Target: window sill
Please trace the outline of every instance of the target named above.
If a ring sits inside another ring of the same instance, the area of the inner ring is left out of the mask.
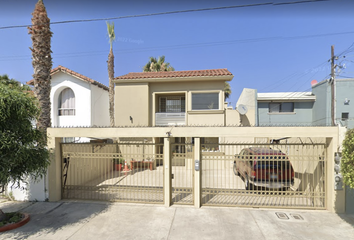
[[[294,115],[297,113],[293,112],[285,112],[273,113],[269,113],[268,111],[268,115]]]
[[[224,110],[191,110],[193,111],[188,111],[188,114],[223,114],[224,112]]]

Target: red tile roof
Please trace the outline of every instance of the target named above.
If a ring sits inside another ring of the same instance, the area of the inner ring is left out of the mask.
[[[214,69],[202,70],[180,71],[175,71],[153,72],[132,72],[122,76],[116,77],[115,80],[139,79],[160,78],[176,78],[197,77],[205,77],[226,76],[232,76],[232,73],[230,72],[225,68],[223,69]]]
[[[65,67],[59,65],[59,66],[53,69],[52,68],[51,75],[57,74],[55,73],[60,72],[66,73],[70,75],[78,78],[82,80],[97,86],[104,89],[104,90],[109,90],[109,88],[103,84],[98,82],[83,75],[73,71]],[[29,81],[26,83],[29,85],[34,85],[34,81],[33,79]]]

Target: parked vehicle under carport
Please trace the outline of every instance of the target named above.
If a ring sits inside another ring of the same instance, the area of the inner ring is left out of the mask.
[[[265,147],[252,147],[248,148],[245,148],[241,150],[240,154],[236,154],[233,166],[233,170],[235,174],[243,179],[246,191],[257,188],[263,188],[277,190],[288,190],[294,183],[294,172],[292,164],[291,164],[287,155],[279,150]]]

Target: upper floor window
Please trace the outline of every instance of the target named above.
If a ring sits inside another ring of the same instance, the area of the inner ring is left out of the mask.
[[[294,103],[292,102],[281,102],[283,103],[277,102],[279,103],[269,103],[269,113],[279,113],[294,112]]]
[[[192,110],[218,110],[219,108],[219,93],[192,93]]]
[[[349,119],[349,113],[347,112],[343,112],[342,115],[341,119],[343,120],[341,121],[345,121]]]
[[[159,102],[159,112],[185,112],[185,97],[175,96],[169,96],[167,97],[160,97]]]
[[[69,88],[65,88],[60,94],[58,104],[59,102],[58,111],[58,115],[61,116],[75,115],[75,96],[73,91]]]

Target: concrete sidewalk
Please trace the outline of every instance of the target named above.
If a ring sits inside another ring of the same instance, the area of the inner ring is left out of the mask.
[[[354,215],[338,215],[327,211],[305,210],[267,209],[204,207],[198,209],[188,206],[173,206],[168,208],[158,205],[129,204],[121,203],[84,202],[71,202],[67,201],[57,202],[8,202],[0,202],[0,208],[7,212],[19,210],[30,214],[31,218],[30,222],[20,228],[6,232],[0,234],[0,239],[73,239],[77,240],[104,239],[186,239],[190,240],[197,239],[255,239],[259,240],[266,239],[319,239],[323,240],[332,239],[354,239]]]

